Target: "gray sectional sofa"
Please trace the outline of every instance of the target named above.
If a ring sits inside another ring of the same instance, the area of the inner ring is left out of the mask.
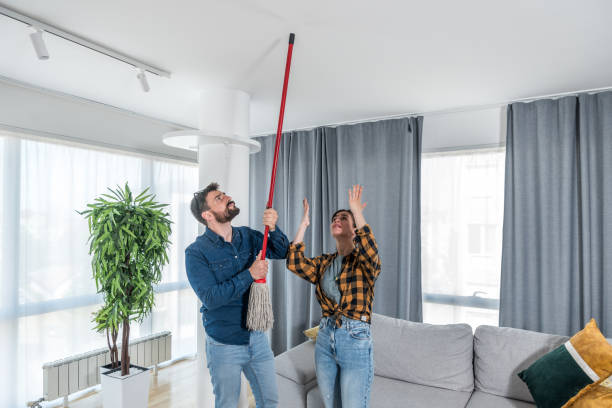
[[[467,324],[433,325],[406,321],[375,314],[372,319],[372,333],[374,345],[375,375],[372,390],[370,407],[409,408],[413,407],[440,408],[479,408],[536,407],[526,386],[516,374],[527,367],[541,356],[567,341],[567,337],[510,328],[479,326],[472,334],[472,328]],[[275,363],[280,397],[280,408],[318,408],[323,406],[316,380],[314,364],[314,342],[308,341],[276,357]]]

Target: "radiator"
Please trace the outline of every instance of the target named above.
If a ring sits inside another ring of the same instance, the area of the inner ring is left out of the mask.
[[[70,394],[80,390],[100,384],[100,367],[111,363],[109,349],[103,348],[52,362],[43,365],[43,397],[46,402],[62,397],[66,397]],[[155,366],[160,363],[171,359],[171,335],[169,330],[130,341],[130,363],[145,367]]]

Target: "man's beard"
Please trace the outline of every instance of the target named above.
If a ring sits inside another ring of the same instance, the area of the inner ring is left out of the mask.
[[[235,203],[232,201],[227,204],[227,206],[225,211],[223,214],[219,214],[215,212],[213,212],[213,214],[215,218],[218,223],[224,223],[232,221],[240,212],[239,208],[235,206]],[[230,204],[234,204],[233,208],[230,208]]]

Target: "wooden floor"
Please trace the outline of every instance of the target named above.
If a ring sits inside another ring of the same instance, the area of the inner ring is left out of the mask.
[[[191,408],[195,407],[202,408],[214,408],[214,399],[208,370],[200,368],[197,360],[190,359],[177,362],[167,367],[159,369],[157,376],[152,376],[148,408]],[[96,390],[68,403],[70,408],[103,408],[101,390]],[[254,401],[249,391],[249,408],[255,408]]]

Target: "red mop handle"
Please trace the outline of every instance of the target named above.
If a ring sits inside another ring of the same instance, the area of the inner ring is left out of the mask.
[[[284,116],[285,105],[291,62],[292,52],[295,38],[295,34],[291,33],[289,37],[289,41],[287,57],[284,78],[281,101],[279,118],[278,122],[273,165],[270,186],[269,197],[266,208],[271,208],[273,202],[274,190],[277,166],[280,144],[282,133],[282,128]],[[266,226],[264,234],[261,256],[261,260],[265,260],[269,230],[269,226]],[[266,283],[266,278],[256,280],[257,283]]]

